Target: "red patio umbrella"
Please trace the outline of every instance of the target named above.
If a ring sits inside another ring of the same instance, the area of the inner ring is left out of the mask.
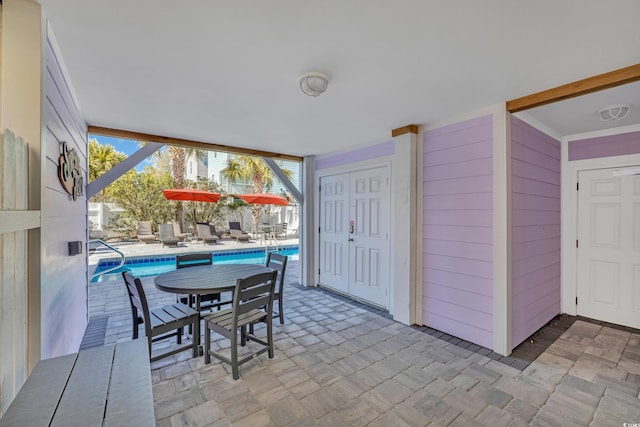
[[[202,190],[185,188],[183,189],[170,189],[162,190],[163,193],[168,200],[192,201],[196,201],[217,203],[221,196],[219,193],[215,193]]]
[[[266,193],[253,193],[249,194],[239,194],[236,196],[248,203],[255,204],[264,204],[285,206],[289,206],[289,201],[284,197],[277,195]]]
[[[168,200],[186,201],[195,202],[204,202],[217,203],[222,195],[220,194],[197,189],[184,188],[182,189],[170,189],[162,190],[163,193]],[[196,217],[196,208],[194,203],[193,208],[193,212],[194,222],[197,222]]]

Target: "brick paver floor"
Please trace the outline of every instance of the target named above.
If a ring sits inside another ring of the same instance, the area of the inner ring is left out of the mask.
[[[477,351],[475,346],[464,347],[425,332],[426,328],[410,327],[322,290],[288,284],[285,293],[285,325],[274,322],[275,358],[270,360],[265,354],[240,367],[240,380],[233,381],[228,366],[216,360],[206,366],[202,357],[193,359],[188,351],[151,364],[157,426],[440,426],[621,426],[625,423],[640,423],[640,334],[578,320],[533,362],[520,369]],[[105,344],[130,339],[130,317],[123,287],[113,285],[90,289],[90,301],[96,317],[109,320],[104,336]],[[144,279],[152,305],[174,301],[174,296],[155,291],[151,278]],[[219,339],[213,343],[218,350],[228,348],[228,341]],[[291,274],[297,274],[297,263],[291,263]]]

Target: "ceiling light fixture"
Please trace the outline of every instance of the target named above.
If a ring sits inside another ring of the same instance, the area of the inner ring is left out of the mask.
[[[329,81],[328,77],[324,74],[319,72],[308,72],[299,77],[299,84],[302,91],[307,95],[311,96],[316,97],[325,92],[327,88]]]
[[[599,111],[598,113],[602,121],[612,121],[622,119],[627,116],[630,110],[630,105],[626,104],[618,104],[616,105],[612,105],[605,108]]]

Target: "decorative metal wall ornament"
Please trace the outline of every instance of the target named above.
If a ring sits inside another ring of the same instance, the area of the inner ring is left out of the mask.
[[[74,148],[68,150],[66,141],[61,141],[61,153],[59,157],[58,168],[58,176],[61,184],[64,189],[73,199],[75,201],[78,197],[83,195],[83,190],[84,184],[78,154]]]

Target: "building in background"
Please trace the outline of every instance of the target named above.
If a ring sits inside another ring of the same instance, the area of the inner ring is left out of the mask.
[[[209,175],[208,170],[209,156],[204,156],[199,159],[193,151],[192,153],[188,154],[185,163],[185,179],[192,181],[197,182],[199,178],[207,178]]]
[[[228,193],[235,193],[240,194],[253,192],[251,181],[244,182],[240,181],[233,183],[229,182],[224,173],[229,163],[236,155],[224,152],[214,151],[208,151],[208,177],[220,185],[222,190]],[[291,181],[295,187],[300,190],[301,184],[301,163],[289,160],[276,160],[276,162],[281,169],[287,169],[292,172]],[[286,194],[286,188],[276,176],[271,188],[266,188],[265,192],[276,194]]]

